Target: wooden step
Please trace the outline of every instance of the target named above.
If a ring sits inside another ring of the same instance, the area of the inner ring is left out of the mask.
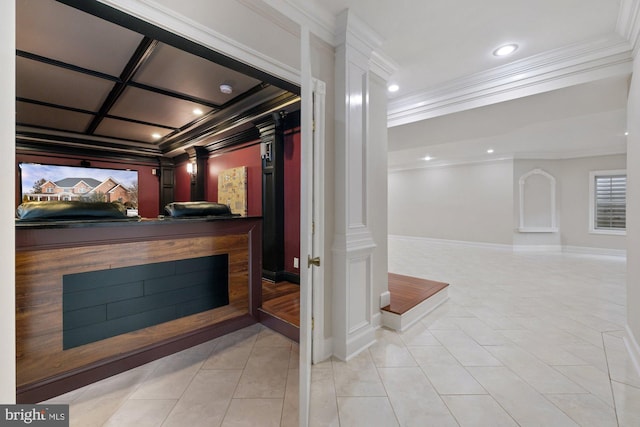
[[[448,299],[447,283],[401,275],[393,273],[388,273],[389,279],[390,304],[382,308],[382,324],[385,326],[395,330],[401,331],[405,330]]]

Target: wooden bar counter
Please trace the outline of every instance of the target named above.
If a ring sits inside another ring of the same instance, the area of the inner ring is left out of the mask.
[[[16,222],[16,300],[17,398],[18,403],[36,403],[167,355],[206,341],[257,322],[261,295],[260,291],[262,264],[261,252],[262,218],[224,218],[207,217],[183,219],[174,218],[147,220]],[[158,263],[190,261],[216,255],[226,255],[225,276],[228,272],[228,304],[154,325],[69,348],[63,344],[63,281],[78,274],[109,271],[129,271],[122,268],[151,265],[147,270],[153,270]]]

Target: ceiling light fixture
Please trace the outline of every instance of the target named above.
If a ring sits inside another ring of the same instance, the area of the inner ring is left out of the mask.
[[[518,49],[518,45],[516,44],[509,44],[499,47],[493,51],[493,55],[495,56],[499,56],[500,57],[509,55],[516,51]]]
[[[424,157],[423,160],[428,161],[432,160],[432,157],[428,155]]]
[[[203,110],[199,109],[200,108],[196,108],[193,110],[193,114],[197,115],[201,115],[203,114]]]
[[[494,149],[489,149],[488,148],[487,153],[490,154],[494,153]]]
[[[158,133],[154,133],[150,135],[152,136],[151,137],[156,140],[161,138],[161,135]]]
[[[222,84],[219,86],[220,92],[222,92],[224,94],[231,94],[233,90],[232,86],[228,84]]]
[[[624,133],[625,136],[628,136],[629,134],[628,130],[627,132],[626,130]]]
[[[399,90],[399,86],[396,84],[392,84],[388,86],[388,91],[394,93],[392,92],[397,92]]]

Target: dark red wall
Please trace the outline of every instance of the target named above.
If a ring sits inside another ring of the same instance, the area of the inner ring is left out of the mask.
[[[148,165],[127,163],[113,162],[106,161],[102,159],[63,157],[59,157],[40,154],[26,154],[16,153],[16,170],[18,170],[17,164],[24,162],[68,166],[80,166],[81,160],[86,160],[90,162],[92,167],[100,168],[123,169],[138,170],[138,184],[139,188],[138,201],[138,215],[145,217],[156,217],[159,213],[159,177],[152,174],[152,169],[158,169],[157,165]],[[17,188],[17,202],[20,203],[20,192]],[[19,185],[19,177],[16,177],[16,185]]]
[[[191,187],[191,179],[189,174],[186,168],[188,161],[185,161],[181,163],[176,163],[174,171],[175,182],[174,187],[174,201],[179,202],[185,202],[190,201]],[[213,199],[208,201],[214,201]]]
[[[208,172],[207,201],[217,201],[218,197],[218,175],[221,171],[232,168],[242,166],[247,166],[247,181],[248,187],[247,204],[248,216],[262,216],[262,158],[261,160],[259,141],[256,141],[256,144],[243,148],[210,157],[208,161]]]
[[[297,274],[299,274],[299,268],[294,268],[293,259],[295,257],[300,258],[300,184],[301,162],[301,136],[299,128],[290,133],[285,134],[284,147],[284,189],[285,211],[285,223],[284,227],[285,241],[285,271]]]

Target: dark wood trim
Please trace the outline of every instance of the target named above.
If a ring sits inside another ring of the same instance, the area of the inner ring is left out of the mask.
[[[300,283],[300,275],[298,274],[287,271],[283,271],[281,276],[283,281],[294,283],[299,285]]]
[[[158,42],[147,37],[143,37],[134,53],[123,70],[118,81],[114,86],[102,104],[96,116],[88,126],[86,130],[86,134],[93,134],[110,110],[127,87],[127,83],[131,80],[144,62],[151,54],[158,44]]]
[[[138,18],[99,2],[89,2],[85,0],[56,0],[62,3],[129,29],[174,47],[217,63],[221,65],[296,94],[300,95],[300,87],[288,81],[278,78],[258,69],[220,53]]]
[[[300,333],[299,328],[260,309],[259,308],[258,312],[260,323],[277,332],[298,343],[299,343],[299,337]]]
[[[87,158],[100,159],[116,163],[137,164],[156,164],[161,155],[156,149],[146,150],[134,149],[100,140],[96,142],[78,139],[25,132],[20,132],[16,137],[16,153],[28,155],[44,155],[49,157],[70,158]],[[106,149],[96,148],[99,146],[107,147]],[[117,145],[118,148],[111,146]]]
[[[245,111],[241,104],[235,104],[227,109],[216,112],[211,115],[210,120],[194,127],[183,131],[171,136],[171,139],[167,142],[160,144],[160,148],[164,153],[169,152],[179,149],[187,142],[210,140],[214,134],[225,131],[227,129],[232,129],[263,116],[274,109],[286,104],[293,103],[299,100],[298,96],[289,92],[284,92],[267,101]]]
[[[293,283],[300,284],[300,275],[286,271],[276,271],[276,272],[268,270],[263,269],[262,273],[262,277],[267,280],[274,282],[278,282],[285,281]]]
[[[172,159],[160,158],[159,161],[159,173],[157,176],[159,180],[159,208],[158,212],[162,215],[164,214],[164,207],[175,200],[175,164]]]
[[[88,69],[64,62],[32,53],[20,50],[16,50],[16,56],[58,67],[70,70],[76,72],[107,80],[114,82],[122,82],[119,78],[108,74]]]
[[[17,388],[16,397],[16,402],[20,404],[27,403],[32,404],[40,402],[112,376],[155,360],[178,352],[256,323],[256,319],[248,314],[234,319],[230,319],[221,323],[190,332],[120,356],[103,360],[98,363],[48,378],[44,380]]]
[[[28,131],[18,131],[16,138],[16,149],[26,151],[38,151],[62,154],[72,156],[82,153],[83,156],[88,156],[119,159],[124,158],[158,157],[163,156],[161,152],[156,146],[141,147],[140,141],[126,140],[120,140],[116,141],[108,138],[102,138],[98,137],[94,139],[79,137],[80,133],[74,136],[61,134],[62,135],[54,135]],[[126,145],[126,141],[137,144],[136,146]],[[51,131],[60,132],[56,129],[47,129]]]
[[[263,221],[263,276],[270,280],[279,281],[278,273],[283,272],[285,263],[284,256],[284,145],[284,122],[285,114],[274,113],[268,119],[256,124],[260,134],[261,143],[271,147],[267,150],[271,153],[271,158],[265,158],[262,162],[262,199]]]

